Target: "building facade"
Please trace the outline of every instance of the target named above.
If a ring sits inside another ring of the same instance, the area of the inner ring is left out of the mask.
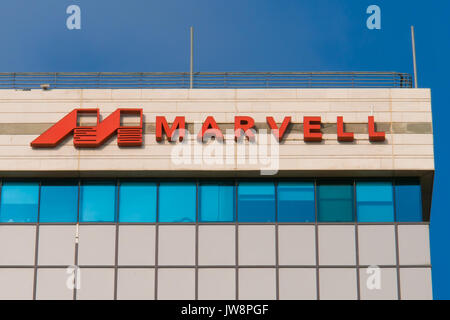
[[[432,299],[429,224],[434,168],[430,89],[401,88],[294,89],[106,89],[0,90],[0,299]],[[116,127],[108,129],[114,113]],[[177,116],[181,130],[173,131]],[[255,130],[246,132],[247,124]]]

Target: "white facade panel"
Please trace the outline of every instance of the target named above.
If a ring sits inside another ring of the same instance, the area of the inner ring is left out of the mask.
[[[236,156],[231,157],[236,160],[230,165],[222,164],[176,164],[171,155],[179,144],[157,143],[153,132],[145,131],[143,147],[119,148],[114,136],[102,147],[91,150],[73,148],[72,139],[68,138],[54,149],[31,149],[30,142],[51,125],[55,123],[75,108],[99,108],[103,119],[118,108],[143,108],[145,125],[154,126],[156,116],[165,116],[169,123],[177,116],[185,116],[187,123],[201,122],[208,116],[214,116],[217,123],[232,128],[235,116],[243,115],[252,117],[260,128],[263,124],[267,129],[266,116],[273,116],[279,125],[286,116],[291,116],[294,125],[303,123],[303,116],[320,116],[324,124],[336,124],[336,116],[343,116],[345,123],[367,125],[368,116],[373,115],[376,123],[387,123],[391,127],[399,126],[404,128],[398,132],[387,133],[385,143],[369,143],[367,134],[355,133],[355,141],[351,143],[339,143],[332,132],[324,132],[322,143],[304,143],[302,129],[296,128],[287,133],[279,149],[279,170],[434,170],[431,124],[431,112],[430,91],[425,89],[390,89],[166,89],[82,89],[78,90],[21,91],[0,90],[0,124],[18,124],[11,134],[5,133],[0,136],[0,171],[97,171],[132,171],[143,170],[156,172],[168,170],[191,171],[244,171],[261,169],[261,164],[251,164],[246,154],[246,165],[237,163]],[[21,131],[23,124],[30,126]],[[32,130],[35,134],[28,134],[26,130]]]

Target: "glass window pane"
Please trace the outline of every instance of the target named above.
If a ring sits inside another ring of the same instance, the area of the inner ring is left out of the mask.
[[[159,195],[159,222],[196,222],[196,184],[193,182],[164,182],[160,184]]]
[[[119,207],[119,222],[156,222],[156,210],[157,188],[156,183],[148,182],[121,182],[119,192],[120,196]]]
[[[318,186],[318,222],[350,222],[354,221],[353,206],[354,208],[353,191],[353,182],[330,182],[332,183],[321,182]]]
[[[235,187],[233,183],[209,184],[202,184],[199,189],[199,197],[200,201],[199,216],[200,221],[205,222],[231,222],[235,221]]]
[[[39,190],[39,183],[35,182],[6,182],[3,183],[1,191],[0,222],[37,222]]]
[[[315,222],[315,211],[314,188],[314,182],[279,182],[278,185],[277,195],[278,205],[278,222]]]
[[[78,185],[76,181],[70,182],[59,181],[61,182],[46,182],[41,185],[41,195],[39,221],[43,223],[48,222],[48,223],[57,222],[77,222],[78,200]]]
[[[241,182],[238,187],[238,220],[241,222],[275,222],[275,187],[273,182]]]
[[[98,181],[87,181],[82,183],[81,190],[80,217],[80,222],[115,222],[116,212],[116,183],[112,181],[96,182]]]
[[[356,185],[357,209],[357,217],[359,222],[394,222],[393,194],[393,187],[392,182],[357,182]]]
[[[397,221],[402,222],[421,222],[423,219],[422,212],[422,208],[421,187],[419,181],[396,181],[395,191],[396,209]]]

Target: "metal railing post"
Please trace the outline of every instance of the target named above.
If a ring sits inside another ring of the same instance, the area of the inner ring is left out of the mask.
[[[193,87],[193,53],[194,55],[193,49],[194,31],[192,25],[190,28],[190,89],[194,88]]]
[[[414,87],[417,88],[418,88],[417,70],[416,59],[415,39],[414,27],[415,26],[411,26],[412,47],[413,57],[414,75]]]

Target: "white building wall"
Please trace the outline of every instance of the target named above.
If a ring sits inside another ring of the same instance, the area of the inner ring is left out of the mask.
[[[213,116],[219,125],[233,126],[235,116],[244,115],[253,117],[256,123],[266,123],[266,116],[273,116],[279,125],[286,116],[291,116],[294,124],[302,124],[304,116],[321,116],[324,124],[336,124],[336,116],[343,116],[346,124],[366,124],[369,115],[374,115],[376,123],[387,123],[394,132],[386,134],[386,141],[381,143],[370,143],[366,133],[356,133],[354,143],[342,143],[337,141],[335,133],[324,133],[322,143],[304,143],[302,130],[292,130],[280,145],[279,170],[317,170],[434,170],[430,91],[426,89],[196,89],[168,89],[164,90],[148,89],[105,90],[84,89],[80,90],[21,91],[0,90],[0,172],[5,171],[119,171],[147,170],[155,171],[178,170],[188,171],[197,170],[232,171],[260,170],[260,163],[250,165],[248,158],[240,165],[235,156],[232,164],[217,164],[205,166],[205,162],[180,165],[171,161],[171,155],[176,145],[167,142],[157,143],[152,130],[145,130],[144,145],[138,148],[118,148],[115,136],[98,149],[77,149],[73,147],[72,139],[68,139],[55,149],[32,149],[29,144],[42,132],[75,108],[99,108],[103,119],[118,108],[144,108],[144,122],[154,126],[156,116],[166,116],[169,123],[177,116],[185,116],[187,123],[201,122],[209,115]]]

